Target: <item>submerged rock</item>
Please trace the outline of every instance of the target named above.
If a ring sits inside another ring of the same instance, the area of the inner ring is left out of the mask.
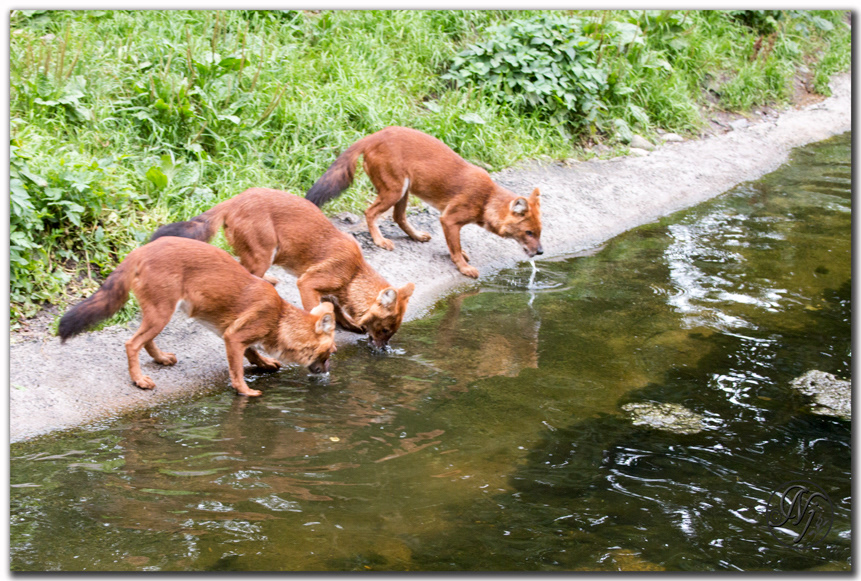
[[[815,403],[811,411],[816,414],[834,416],[851,421],[851,381],[838,379],[832,374],[816,370],[812,370],[791,382],[792,386],[801,392],[814,398]]]
[[[653,403],[630,403],[622,406],[623,410],[629,413],[634,425],[645,425],[656,429],[685,434],[694,434],[706,429],[703,416],[692,411],[678,404],[668,403],[659,404]]]

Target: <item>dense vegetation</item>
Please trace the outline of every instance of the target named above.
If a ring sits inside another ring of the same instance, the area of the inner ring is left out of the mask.
[[[601,11],[555,12],[491,11],[18,11],[12,11],[10,38],[11,119],[10,204],[11,313],[13,325],[46,303],[62,304],[88,291],[159,224],[193,215],[255,184],[303,193],[345,147],[361,136],[393,124],[410,126],[438,136],[469,160],[497,169],[523,158],[578,156],[587,141],[622,144],[636,131],[648,134],[658,128],[696,134],[708,96],[721,108],[744,112],[757,105],[785,103],[791,96],[795,71],[803,65],[813,72],[816,90],[826,94],[828,76],[849,66],[851,37],[841,11]],[[333,208],[360,208],[370,193],[369,182],[360,180]]]

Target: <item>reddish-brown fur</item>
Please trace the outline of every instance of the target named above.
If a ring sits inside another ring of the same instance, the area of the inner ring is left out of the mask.
[[[208,241],[223,224],[226,238],[242,264],[254,275],[262,277],[273,263],[281,266],[296,276],[303,306],[307,311],[319,304],[322,297],[333,297],[339,307],[335,311],[338,322],[349,330],[368,333],[376,346],[383,347],[400,326],[414,287],[412,282],[400,288],[393,287],[366,262],[355,238],[336,229],[318,208],[303,198],[274,189],[252,188],[219,204],[192,220],[167,225],[154,232],[152,240],[164,236],[182,236]],[[275,279],[266,278],[274,284]]]
[[[244,379],[243,355],[254,365],[273,371],[280,366],[279,361],[300,363],[316,373],[328,371],[330,354],[336,350],[334,339],[335,320],[332,304],[321,304],[309,313],[291,305],[282,299],[272,285],[252,275],[223,250],[198,241],[174,237],[164,237],[132,251],[96,293],[67,312],[60,321],[59,332],[62,341],[113,315],[127,301],[129,292],[134,292],[142,312],[142,322],[137,332],[125,343],[130,376],[136,385],[144,389],[155,388],[153,380],[142,373],[139,361],[139,350],[143,347],[158,364],[173,365],[177,360],[174,354],[161,351],[153,341],[167,324],[178,306],[190,316],[217,332],[224,339],[232,385],[241,395],[260,396],[260,391],[249,388]],[[279,360],[262,356],[253,347],[258,344]]]
[[[538,187],[527,197],[519,196],[493,182],[486,170],[467,162],[441,141],[420,131],[403,127],[389,127],[359,140],[343,152],[307,193],[306,198],[319,206],[338,195],[352,183],[357,157],[364,155],[363,167],[378,192],[377,198],[365,212],[369,231],[375,244],[387,250],[393,250],[393,243],[382,236],[376,223],[377,217],[394,205],[393,219],[412,239],[423,242],[431,239],[429,234],[415,230],[406,218],[407,194],[411,193],[441,211],[440,220],[452,260],[463,274],[474,278],[478,276],[477,269],[469,265],[460,243],[460,229],[467,224],[476,224],[502,237],[516,239],[530,257],[543,252],[540,241],[541,223]]]

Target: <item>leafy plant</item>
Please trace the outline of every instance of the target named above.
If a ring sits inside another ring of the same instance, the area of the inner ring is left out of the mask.
[[[455,80],[459,85],[470,83],[485,87],[493,97],[522,111],[536,111],[556,124],[569,124],[578,128],[587,127],[596,120],[600,111],[607,108],[603,100],[608,89],[607,70],[597,62],[597,53],[600,43],[582,33],[583,22],[581,18],[550,14],[543,14],[535,18],[518,20],[488,28],[488,39],[473,44],[454,58],[450,70],[442,78]]]
[[[56,165],[42,170],[35,170],[29,166],[35,155],[26,149],[26,140],[13,139],[10,150],[10,291],[14,314],[32,314],[41,302],[56,303],[64,294],[64,287],[71,281],[75,264],[84,259],[87,271],[91,265],[110,269],[117,259],[145,237],[145,232],[135,229],[127,217],[128,205],[140,201],[140,196],[117,182],[115,171],[120,160],[111,157],[85,160],[75,155],[61,157]]]

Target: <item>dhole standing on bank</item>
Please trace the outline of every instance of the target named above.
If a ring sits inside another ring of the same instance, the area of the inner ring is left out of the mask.
[[[376,223],[377,218],[394,205],[393,219],[410,238],[422,242],[430,240],[429,233],[416,231],[406,218],[408,194],[412,193],[441,212],[440,220],[451,257],[460,272],[475,279],[479,274],[476,268],[468,264],[468,257],[461,247],[460,229],[467,224],[476,224],[499,236],[516,239],[530,258],[543,253],[540,240],[541,228],[539,189],[535,188],[529,197],[519,196],[493,182],[486,170],[469,163],[441,141],[416,129],[392,126],[360,139],[343,152],[306,194],[306,198],[319,207],[342,193],[353,182],[358,156],[363,155],[363,167],[378,192],[377,198],[365,212],[368,228],[374,244],[390,251],[395,247],[390,240],[383,237]]]

